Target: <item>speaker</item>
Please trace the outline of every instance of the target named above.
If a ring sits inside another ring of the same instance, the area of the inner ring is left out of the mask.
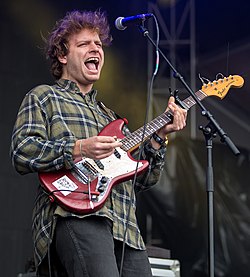
[[[155,277],[180,277],[180,264],[178,260],[175,260],[171,259],[170,254],[170,250],[158,247],[148,245],[146,246],[150,264],[151,266],[152,275]]]

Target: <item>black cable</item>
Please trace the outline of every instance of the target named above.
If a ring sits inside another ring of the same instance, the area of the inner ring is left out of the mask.
[[[132,205],[132,201],[131,200],[134,199],[135,195],[135,187],[137,176],[139,163],[139,159],[141,156],[143,148],[142,146],[144,141],[146,128],[146,125],[148,121],[148,117],[150,104],[151,94],[152,96],[153,86],[154,80],[159,68],[159,53],[158,49],[159,45],[159,29],[157,20],[155,16],[153,15],[154,20],[155,22],[157,38],[156,41],[156,58],[155,69],[152,75],[149,88],[148,91],[147,97],[146,112],[144,122],[144,126],[142,134],[141,143],[139,147],[139,150],[138,159],[132,184],[131,189],[131,197],[128,209],[127,217],[126,220],[126,224],[123,239],[122,255],[121,260],[119,276],[122,277],[123,266],[124,262],[125,250],[125,240],[128,228],[128,225],[130,213]]]
[[[49,232],[48,247],[48,263],[49,277],[52,277],[51,262],[51,257],[50,253],[51,247],[50,249],[51,242],[52,232],[53,220],[52,218],[50,233]]]

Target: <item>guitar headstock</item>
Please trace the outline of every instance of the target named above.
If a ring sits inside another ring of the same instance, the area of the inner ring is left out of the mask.
[[[231,87],[234,88],[239,88],[243,86],[244,82],[244,80],[241,76],[237,75],[230,75],[230,76],[219,79],[212,82],[210,82],[202,86],[202,92],[206,94],[208,96],[216,96],[222,99],[225,97],[228,91]]]

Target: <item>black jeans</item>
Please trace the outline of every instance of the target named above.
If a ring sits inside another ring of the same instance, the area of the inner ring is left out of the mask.
[[[90,216],[83,219],[73,218],[59,218],[55,232],[54,249],[62,267],[67,273],[66,275],[60,275],[58,276],[79,277],[118,277],[120,269],[122,252],[122,242],[113,239],[112,232],[112,222],[106,218],[98,216]],[[122,277],[152,277],[151,270],[146,251],[137,250],[126,246],[122,273]]]

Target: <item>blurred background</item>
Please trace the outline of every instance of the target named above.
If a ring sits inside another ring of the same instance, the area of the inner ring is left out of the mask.
[[[0,149],[2,164],[0,168],[0,178],[2,191],[0,195],[1,210],[0,231],[0,277],[14,277],[27,271],[32,257],[31,222],[32,207],[38,184],[36,175],[19,176],[12,168],[9,157],[9,150],[12,130],[18,109],[25,94],[34,86],[45,83],[53,83],[43,51],[42,36],[46,36],[57,20],[64,16],[67,11],[77,9],[95,9],[100,8],[107,11],[114,40],[112,46],[106,49],[106,61],[101,80],[95,85],[99,92],[99,99],[123,117],[128,118],[130,130],[135,130],[143,125],[147,104],[148,87],[155,64],[155,50],[135,25],[123,31],[117,30],[114,25],[115,18],[122,16],[128,16],[150,12],[155,14],[159,25],[160,37],[160,48],[191,88],[196,91],[202,88],[201,78],[212,81],[233,75],[240,75],[245,80],[243,88],[231,88],[222,102],[218,97],[208,97],[203,102],[227,134],[241,151],[241,155],[236,157],[225,144],[221,143],[218,137],[214,139],[213,158],[215,190],[214,194],[215,226],[215,275],[228,277],[235,276],[249,276],[250,240],[250,202],[249,198],[250,168],[250,108],[249,78],[250,46],[249,15],[250,5],[249,1],[197,1],[193,0],[123,1],[35,0],[2,0],[0,4],[1,27],[1,75],[0,125],[2,130]],[[189,111],[187,128],[177,135],[171,135],[164,171],[159,184],[151,190],[138,195],[138,218],[144,239],[147,244],[171,250],[171,258],[180,260],[181,267],[181,276],[207,276],[207,236],[206,151],[204,137],[198,126],[206,126],[207,122],[201,115],[200,108],[194,107]],[[159,70],[154,83],[149,105],[149,117],[153,118],[164,111],[169,95],[169,88],[179,90],[179,97],[183,99],[189,96],[182,84],[175,78],[166,61],[161,56]],[[152,38],[156,40],[156,29],[154,19],[149,19],[145,24]]]

